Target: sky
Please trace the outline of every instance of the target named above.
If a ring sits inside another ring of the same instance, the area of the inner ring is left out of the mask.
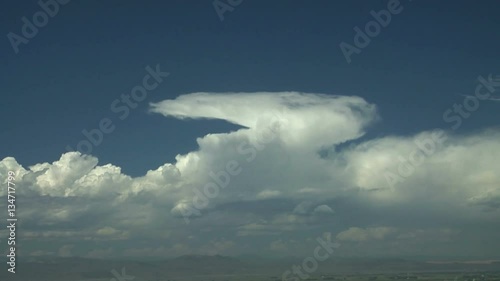
[[[40,1],[6,2],[0,18],[2,33],[0,75],[0,183],[1,207],[6,209],[8,171],[15,172],[17,213],[21,221],[18,235],[24,256],[134,257],[139,256],[166,257],[190,254],[300,256],[313,250],[316,237],[326,237],[339,244],[338,256],[459,257],[492,258],[500,251],[497,241],[500,230],[500,126],[500,56],[499,21],[500,2],[491,0],[474,3],[470,1],[237,1]],[[0,243],[6,243],[7,230],[0,230]]]

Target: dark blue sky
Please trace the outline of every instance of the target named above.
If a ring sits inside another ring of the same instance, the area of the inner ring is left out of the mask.
[[[122,167],[124,173],[137,176],[174,159],[175,155],[197,149],[195,139],[209,133],[230,131],[236,127],[221,121],[182,121],[148,113],[148,104],[194,92],[220,92],[293,91],[360,96],[378,106],[383,121],[372,128],[371,134],[379,136],[391,134],[406,135],[433,128],[450,128],[442,119],[443,112],[465,99],[457,93],[473,95],[478,75],[499,74],[500,26],[500,1],[400,1],[404,11],[392,17],[391,23],[358,54],[352,56],[352,63],[347,63],[339,47],[342,40],[352,45],[355,26],[364,27],[372,18],[369,11],[387,8],[387,1],[244,1],[220,21],[211,1],[74,1],[66,5],[26,44],[20,44],[18,55],[14,51],[7,37],[8,32],[21,33],[23,15],[30,19],[40,8],[36,1],[4,2],[0,22],[4,38],[1,42],[0,90],[2,97],[0,104],[0,159],[12,155],[24,167],[37,163],[58,160],[67,145],[75,146],[83,137],[81,130],[96,128],[102,118],[109,117],[117,127],[113,133],[104,136],[104,142],[91,151],[102,164],[111,163]],[[158,64],[171,75],[122,121],[110,109],[111,103],[140,83],[146,73],[144,67]],[[462,124],[459,133],[497,125],[500,117],[499,103],[482,101],[480,109]]]

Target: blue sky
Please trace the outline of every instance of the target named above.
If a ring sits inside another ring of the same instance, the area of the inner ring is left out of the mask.
[[[391,15],[391,20],[349,64],[339,46],[343,42],[354,45],[355,27],[364,28],[373,18],[370,12],[386,9],[389,1],[244,1],[220,20],[212,1],[69,1],[25,44],[19,44],[17,54],[9,41],[8,33],[22,34],[23,17],[30,19],[41,9],[36,0],[5,3],[0,20],[4,39],[0,44],[2,59],[0,67],[0,140],[0,181],[9,169],[17,171],[21,192],[34,206],[25,210],[27,237],[43,237],[27,241],[32,255],[65,255],[70,248],[77,255],[93,257],[111,253],[118,257],[152,249],[162,240],[159,254],[213,253],[238,254],[266,251],[284,256],[299,242],[320,233],[347,245],[345,255],[385,252],[389,255],[438,255],[442,253],[480,257],[493,256],[499,249],[485,246],[483,241],[494,241],[500,227],[500,174],[498,170],[500,103],[494,98],[482,100],[456,130],[442,115],[474,94],[480,77],[500,77],[499,1],[400,1],[401,13]],[[231,179],[231,189],[217,196],[185,225],[183,218],[197,197],[195,189],[213,180],[209,173],[227,168],[233,160],[243,167],[242,175]],[[170,73],[123,121],[111,108],[112,103],[144,81],[148,66]],[[88,156],[66,151],[85,138],[81,131],[96,129],[103,118],[109,118],[115,127]],[[273,111],[281,115],[279,133],[254,160],[248,153],[267,127],[274,124]],[[416,148],[427,160],[408,175],[398,170],[401,159],[412,159]],[[441,128],[448,141],[429,153],[417,143],[437,139],[432,130]],[[96,236],[99,249],[110,243],[109,252],[89,251],[90,245],[70,239]],[[145,226],[152,230],[141,245],[132,245]],[[387,171],[398,174],[396,182],[387,178]],[[293,254],[308,252],[308,243]]]
[[[139,175],[196,147],[194,139],[210,132],[224,132],[235,128],[221,121],[184,122],[147,114],[148,103],[176,97],[182,94],[199,91],[210,92],[295,91],[360,96],[377,105],[384,121],[370,132],[376,135],[409,134],[422,130],[447,126],[442,121],[442,111],[464,98],[456,93],[472,94],[477,76],[497,72],[500,58],[497,54],[500,44],[497,34],[500,23],[497,18],[497,1],[486,1],[471,8],[467,1],[402,2],[403,9],[379,35],[348,64],[339,48],[342,41],[352,44],[355,26],[364,26],[371,18],[370,11],[386,8],[384,1],[356,1],[352,2],[318,1],[313,4],[300,1],[245,1],[233,11],[224,14],[224,20],[220,21],[211,1],[148,1],[144,3],[112,1],[103,3],[73,1],[62,7],[27,45],[21,44],[16,55],[6,37],[1,46],[3,55],[1,82],[3,95],[1,113],[2,123],[0,156],[14,156],[24,165],[57,159],[68,144],[75,146],[83,137],[81,130],[95,128],[101,118],[112,114],[110,104],[124,92],[128,92],[143,76],[145,66],[158,64],[172,75],[134,109],[128,119],[116,123],[117,129],[92,151],[101,161],[119,164],[130,175]],[[2,17],[2,32],[20,33],[22,16],[30,17],[40,8],[34,0],[21,3],[9,3]],[[489,103],[463,124],[461,131],[499,124],[497,105]]]

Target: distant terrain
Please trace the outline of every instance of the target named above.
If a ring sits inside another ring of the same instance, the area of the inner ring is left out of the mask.
[[[106,280],[115,281],[209,280],[281,280],[282,273],[295,265],[301,264],[302,259],[297,258],[263,259],[243,257],[239,258],[216,255],[214,256],[188,255],[170,259],[150,261],[112,260],[87,259],[83,258],[32,258],[28,260],[20,260],[15,276],[9,274],[9,280],[27,281],[31,280],[42,281],[75,281],[82,280],[102,281]],[[333,258],[320,263],[318,269],[306,280],[363,280],[370,281],[419,279],[424,280],[471,281],[500,281],[500,261],[491,260],[482,262],[476,261],[421,261],[396,259],[351,258],[347,259]],[[120,280],[113,275],[113,271],[118,272],[124,271],[129,278]],[[0,273],[0,280],[5,280],[6,270]]]

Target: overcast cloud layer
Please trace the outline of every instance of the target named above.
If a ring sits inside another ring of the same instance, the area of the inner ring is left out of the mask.
[[[75,152],[65,153],[57,161],[23,167],[11,156],[0,161],[1,208],[5,208],[7,171],[16,171],[19,226],[18,234],[23,244],[19,249],[21,255],[44,255],[101,257],[126,256],[174,256],[186,254],[214,254],[233,255],[257,253],[280,256],[308,254],[314,248],[315,238],[326,233],[341,244],[337,255],[427,255],[492,256],[500,250],[498,239],[500,228],[500,130],[495,128],[464,135],[446,130],[430,130],[411,136],[389,136],[362,141],[358,141],[375,122],[383,122],[374,105],[358,97],[289,92],[261,93],[193,93],[150,105],[152,112],[179,119],[219,119],[242,126],[236,131],[219,134],[209,134],[196,140],[200,149],[176,157],[175,163],[166,163],[141,177],[129,177],[113,164],[99,163],[97,158]],[[201,200],[200,194],[211,188],[218,190],[212,198]],[[7,230],[0,230],[2,244]]]

